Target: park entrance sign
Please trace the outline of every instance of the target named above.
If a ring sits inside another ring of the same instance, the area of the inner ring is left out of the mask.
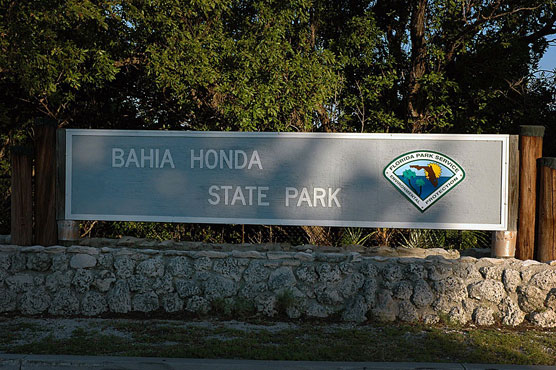
[[[252,224],[456,229],[506,230],[508,223],[508,177],[509,135],[371,134],[271,133],[91,130],[68,129],[59,132],[59,145],[65,152],[62,163],[65,187],[64,218],[68,220],[95,220]]]

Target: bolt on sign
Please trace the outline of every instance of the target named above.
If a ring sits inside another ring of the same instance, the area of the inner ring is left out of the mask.
[[[367,134],[280,133],[92,130],[69,129],[59,132],[59,145],[65,150],[64,163],[65,203],[62,217],[69,220],[93,220],[334,226],[412,228],[505,230],[508,222],[508,135]]]

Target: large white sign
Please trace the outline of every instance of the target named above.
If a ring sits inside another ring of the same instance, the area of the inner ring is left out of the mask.
[[[75,130],[65,130],[65,218],[76,220],[110,220],[217,223],[377,227],[505,230],[507,225],[508,135],[455,135],[263,133]]]

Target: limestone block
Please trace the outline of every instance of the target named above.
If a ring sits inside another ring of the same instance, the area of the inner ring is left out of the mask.
[[[69,288],[71,285],[73,279],[74,273],[73,271],[57,271],[53,273],[48,275],[47,275],[46,279],[45,284],[46,289],[51,292],[55,292],[61,288]]]
[[[502,278],[502,274],[504,270],[504,266],[500,266],[500,265],[493,266],[489,265],[490,266],[483,266],[479,268],[479,270],[483,277],[486,279],[501,280]]]
[[[142,275],[134,275],[127,280],[130,291],[134,293],[144,293],[152,291],[153,279],[147,277]]]
[[[367,278],[369,279],[366,279],[362,288],[361,293],[370,308],[372,308],[376,306],[376,297],[378,289],[378,281],[372,278]]]
[[[494,315],[494,311],[490,308],[489,307],[479,306],[474,311],[472,316],[473,320],[477,325],[482,326],[487,326],[494,325],[495,323]]]
[[[246,282],[240,289],[238,295],[244,298],[251,299],[252,299],[261,293],[267,292],[268,290],[268,285],[264,282]]]
[[[47,271],[50,267],[52,263],[51,256],[46,253],[32,253],[27,255],[27,269],[34,271]]]
[[[14,290],[10,289],[6,289],[1,286],[0,287],[0,313],[7,312],[15,311],[16,307],[17,299],[17,294]]]
[[[359,322],[357,323],[363,322],[367,320],[367,316],[366,315],[369,310],[369,307],[363,296],[356,296],[347,306],[347,307],[342,313],[342,320],[349,322]]]
[[[404,278],[410,281],[415,281],[421,279],[426,279],[427,275],[427,271],[424,266],[421,262],[416,262],[412,263],[408,263],[403,269]]]
[[[44,246],[36,245],[34,246],[21,247],[20,250],[21,253],[38,253],[46,251]]]
[[[174,291],[173,280],[172,276],[168,274],[167,274],[162,277],[158,278],[155,279],[152,285],[152,288],[157,295],[162,295],[170,293]]]
[[[266,256],[262,253],[257,251],[252,250],[246,251],[233,250],[232,253],[232,257],[237,258],[244,259],[242,258],[257,259],[264,259],[265,257]]]
[[[179,297],[177,293],[173,293],[165,295],[162,298],[162,306],[165,312],[171,313],[176,312],[182,311],[184,306],[184,301]]]
[[[107,312],[108,308],[107,302],[105,296],[95,291],[88,291],[84,296],[81,304],[82,310],[82,314],[86,316],[95,316]]]
[[[80,269],[91,268],[95,266],[96,266],[97,261],[95,257],[91,255],[87,254],[76,254],[70,258],[70,267],[76,269]]]
[[[316,271],[320,282],[327,283],[338,283],[341,279],[341,274],[338,265],[331,265],[328,263],[317,264]]]
[[[128,284],[125,280],[117,280],[114,285],[109,291],[107,295],[107,301],[110,311],[116,313],[126,313],[131,311],[131,295]]]
[[[202,258],[195,259],[193,264],[194,266],[194,270],[198,272],[201,271],[210,271],[212,268],[212,261],[210,258],[206,257],[200,257]]]
[[[36,286],[44,286],[45,281],[45,277],[42,273],[41,275],[35,275],[33,278],[33,284]]]
[[[277,313],[277,299],[275,295],[270,293],[265,293],[257,296],[254,300],[256,310],[263,315],[269,317],[274,317]]]
[[[232,280],[225,278],[221,276],[211,276],[210,278],[203,282],[203,285],[205,294],[205,298],[212,300],[218,298],[222,298],[234,296],[238,290],[238,284]]]
[[[413,304],[408,301],[404,301],[399,303],[399,308],[398,319],[405,322],[417,322],[419,319],[419,314],[417,310]]]
[[[343,304],[344,300],[336,286],[323,283],[320,283],[315,286],[315,294],[318,302],[325,305],[336,305]]]
[[[147,293],[143,293],[135,294],[132,300],[132,306],[134,311],[143,312],[151,312],[157,310],[159,307],[159,302],[158,295],[152,291]]]
[[[304,264],[299,267],[298,267],[296,271],[296,275],[300,282],[311,284],[315,283],[318,278],[314,265]]]
[[[310,302],[308,306],[306,311],[306,315],[311,318],[326,318],[334,312],[334,310],[329,307],[320,304],[316,302]]]
[[[136,268],[136,273],[144,276],[152,278],[156,277],[160,277],[164,275],[164,263],[161,257],[155,258],[150,258],[143,261],[138,264]]]
[[[502,281],[507,292],[510,293],[515,293],[517,288],[521,283],[521,276],[519,272],[519,271],[513,269],[507,268],[503,270],[502,277]]]
[[[399,311],[398,305],[396,303],[392,298],[390,291],[383,289],[377,292],[377,304],[371,311],[373,318],[379,321],[390,322],[395,321]]]
[[[53,298],[48,312],[53,315],[60,315],[64,316],[71,315],[78,315],[80,312],[80,305],[79,301],[77,297],[71,289],[66,288],[62,288],[56,293]]]
[[[9,255],[10,263],[10,267],[8,271],[13,273],[17,273],[25,270],[26,268],[26,256],[25,254],[17,253],[13,253]]]
[[[434,298],[434,294],[427,282],[423,280],[418,280],[415,285],[413,289],[413,294],[411,300],[417,307],[422,308],[428,306],[433,302]]]
[[[291,252],[271,251],[266,253],[268,260],[287,259],[295,258],[294,257],[295,253]]]
[[[97,248],[86,246],[76,245],[74,245],[67,248],[67,253],[72,253],[87,254],[95,256],[99,254],[100,250]]]
[[[202,297],[198,296],[193,296],[187,300],[185,308],[186,311],[202,315],[206,315],[210,310],[211,306],[210,307],[210,302],[206,299]]]
[[[10,266],[10,255],[6,253],[0,253],[0,270],[5,270],[5,271],[9,270]]]
[[[401,266],[396,263],[389,263],[384,266],[381,272],[383,279],[382,285],[388,289],[392,289],[403,277],[403,270]]]
[[[427,314],[423,316],[423,323],[426,325],[432,325],[436,324],[440,322],[440,318],[438,315],[434,314]]]
[[[62,271],[64,271],[68,269],[68,259],[67,255],[63,254],[59,255],[55,255],[52,257],[52,261],[51,270],[55,272]]]
[[[106,270],[102,270],[97,276],[93,284],[100,292],[107,292],[115,281],[116,281],[116,277],[114,273],[111,271]]]
[[[530,313],[534,311],[539,310],[544,308],[544,304],[547,294],[537,287],[532,285],[526,285],[524,286],[519,286],[517,289],[519,307],[520,307],[523,312]]]
[[[432,285],[433,290],[438,297],[444,297],[448,299],[456,301],[460,301],[467,296],[467,291],[463,280],[452,276],[447,277],[447,278],[433,282]]]
[[[34,282],[32,276],[28,274],[16,274],[5,278],[5,282],[8,288],[12,290],[17,293],[27,290],[34,286]]]
[[[556,312],[550,309],[540,312],[535,312],[531,314],[530,321],[535,325],[545,328],[552,328],[556,327]]]
[[[123,279],[131,277],[133,275],[135,267],[135,262],[128,254],[123,256],[119,256],[115,258],[114,263],[114,267],[116,272],[116,276]]]
[[[537,273],[533,275],[529,283],[539,288],[544,290],[548,290],[556,286],[556,269],[548,269],[550,270],[545,270]]]
[[[315,258],[313,253],[301,252],[297,252],[296,254],[295,252],[294,258],[305,262],[310,262],[314,261]]]
[[[175,279],[175,286],[177,293],[181,298],[185,298],[193,296],[201,295],[201,289],[199,286],[199,284],[192,280],[182,279]]]
[[[369,278],[375,278],[378,276],[379,270],[375,263],[374,263],[368,259],[364,259],[361,263],[359,267],[359,271],[365,276]]]
[[[21,298],[19,304],[19,308],[21,312],[26,315],[34,315],[42,313],[46,311],[50,305],[51,301],[49,294],[45,291],[44,287],[34,287],[25,292]]]
[[[291,267],[284,266],[272,271],[269,277],[268,284],[268,289],[273,290],[281,289],[294,286],[296,284],[296,280]]]
[[[237,282],[241,280],[242,275],[244,268],[238,259],[230,258],[220,259],[214,262],[213,269],[216,272],[227,278],[231,279]]]
[[[351,273],[344,279],[339,283],[339,290],[342,296],[346,298],[349,298],[355,295],[362,287],[365,281],[363,275],[359,273]]]
[[[469,320],[464,308],[460,306],[456,306],[451,309],[448,314],[448,321],[456,323],[465,325]]]
[[[266,268],[263,261],[253,260],[249,265],[243,274],[243,278],[245,282],[252,284],[252,283],[265,282],[267,281],[270,274],[270,269]]]
[[[556,311],[556,288],[554,288],[550,290],[545,300],[545,306],[549,309],[553,309],[551,310]]]
[[[78,269],[73,276],[72,283],[78,293],[84,293],[88,291],[90,286],[94,279],[93,273],[91,271],[83,269]]]
[[[183,256],[177,256],[179,257],[172,258],[169,262],[167,266],[167,273],[171,275],[171,276],[180,277],[190,278],[193,274],[194,271],[188,258]]]
[[[105,270],[107,270],[112,271],[114,264],[114,255],[111,253],[103,253],[97,257],[97,262],[99,267]]]
[[[451,263],[441,263],[444,261],[435,261],[434,264],[427,266],[428,278],[434,281],[442,280],[452,275],[453,273],[453,267]],[[426,261],[430,262],[431,258]]]
[[[508,297],[504,298],[499,306],[500,313],[502,321],[502,324],[510,326],[515,326],[520,325],[523,321],[525,317],[525,313],[521,311],[517,303]]]
[[[349,275],[354,273],[354,263],[346,261],[339,264],[339,268],[341,273],[345,275]]]
[[[489,279],[473,284],[468,286],[469,297],[477,299],[481,301],[489,301],[495,303],[499,303],[506,295],[504,286],[502,282]]]

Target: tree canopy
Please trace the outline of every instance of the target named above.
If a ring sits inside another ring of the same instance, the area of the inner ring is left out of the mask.
[[[554,72],[534,73],[547,46],[547,37],[556,34],[556,4],[554,0],[381,0],[365,1],[343,0],[35,0],[24,1],[0,0],[0,124],[4,133],[31,126],[36,118],[49,117],[65,127],[265,131],[514,133],[519,124],[545,124],[551,131],[556,129],[556,86]]]

